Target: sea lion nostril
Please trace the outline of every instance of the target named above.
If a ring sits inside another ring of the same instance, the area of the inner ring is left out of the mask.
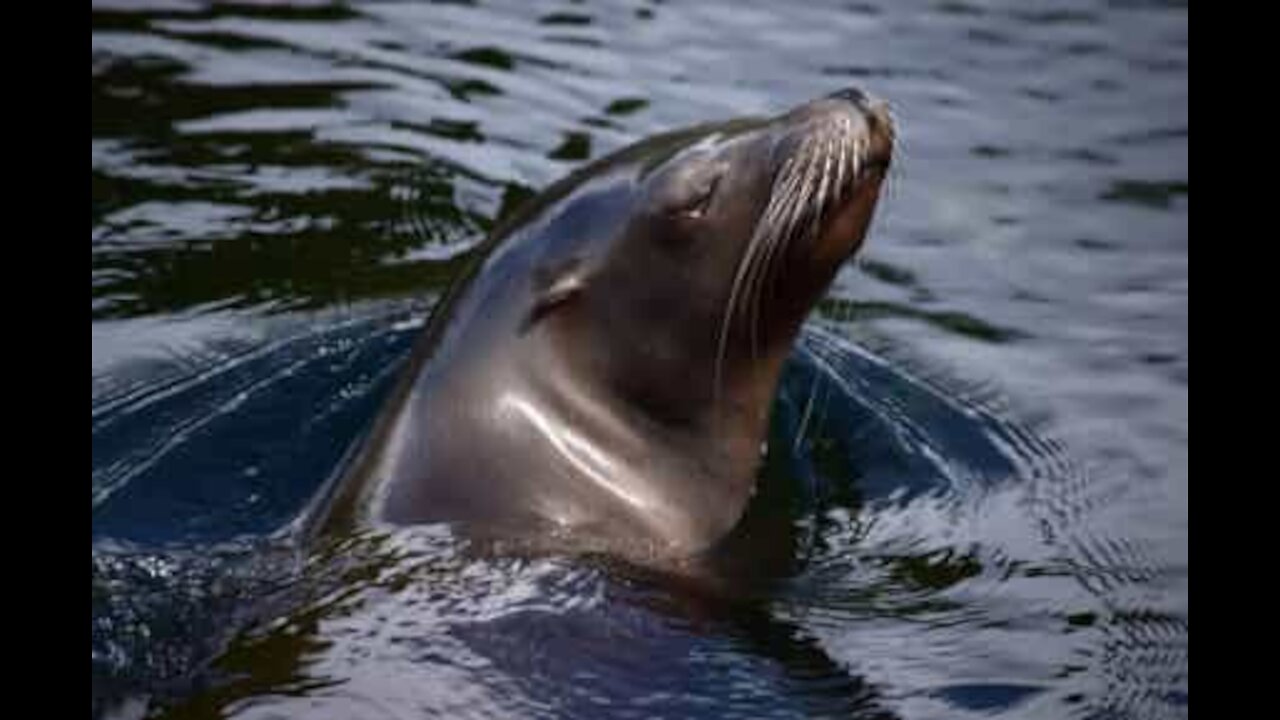
[[[861,109],[865,108],[868,101],[868,96],[862,91],[856,88],[850,87],[833,93],[828,97],[849,101]]]

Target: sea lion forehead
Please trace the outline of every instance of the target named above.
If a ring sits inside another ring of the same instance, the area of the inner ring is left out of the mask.
[[[768,126],[770,119],[750,117],[705,124],[659,136],[638,146],[647,149],[638,172],[641,180],[679,166],[689,161],[718,154],[726,147],[742,140],[748,135]]]
[[[763,127],[766,121],[757,119],[742,119],[726,122],[714,123],[664,134],[627,147],[581,168],[544,193],[540,202],[526,208],[517,225],[525,233],[543,237],[545,255],[554,255],[567,251],[575,251],[584,243],[599,241],[621,228],[618,221],[631,216],[635,200],[676,176],[705,173],[708,164],[700,161],[713,159],[727,146],[742,139],[746,133]]]
[[[585,184],[566,197],[545,219],[538,232],[542,239],[544,255],[553,256],[579,251],[583,245],[600,243],[622,230],[637,191],[636,184],[625,175],[610,175]]]
[[[484,267],[537,265],[556,264],[575,256],[580,259],[597,254],[625,228],[624,220],[634,202],[637,189],[633,173],[616,167],[578,176],[570,183],[562,183],[555,196],[542,198],[531,206],[526,206],[520,214],[506,221],[505,227],[490,240],[495,243],[494,251],[484,260]]]

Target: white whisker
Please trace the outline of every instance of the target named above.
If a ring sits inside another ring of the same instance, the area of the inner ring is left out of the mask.
[[[785,226],[779,222],[789,210],[799,188],[798,184],[802,176],[798,169],[798,162],[791,167],[791,171],[778,186],[770,202],[770,212],[765,223],[757,226],[761,230],[760,253],[745,285],[751,350],[754,358],[758,351],[758,334],[759,304],[762,298],[764,285],[768,280],[769,270],[774,249],[779,241],[779,234],[786,231]]]
[[[723,364],[726,359],[728,341],[735,314],[735,308],[746,277],[750,274],[762,241],[762,228],[766,229],[772,225],[771,217],[777,214],[778,194],[775,189],[764,212],[759,220],[746,249],[739,261],[721,322],[717,344],[717,350],[713,374],[713,396],[718,406],[722,390]],[[795,157],[787,159],[778,175],[779,179],[786,180],[794,169]]]

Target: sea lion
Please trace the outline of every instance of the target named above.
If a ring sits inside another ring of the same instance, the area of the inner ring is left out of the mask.
[[[756,470],[779,373],[802,323],[838,269],[862,244],[894,151],[894,126],[886,104],[851,88],[807,103],[776,117],[711,124],[660,136],[623,149],[562,180],[493,232],[473,266],[438,305],[408,361],[402,380],[321,510],[320,529],[447,522],[487,534],[526,536],[550,533],[628,556],[684,557],[710,548],[733,528],[754,492]]]

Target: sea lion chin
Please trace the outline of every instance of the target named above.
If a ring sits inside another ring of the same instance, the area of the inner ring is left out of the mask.
[[[846,90],[799,106],[781,116],[704,125],[642,141],[588,166],[554,185],[491,234],[472,267],[437,306],[396,388],[353,458],[314,509],[312,526],[332,533],[364,526],[447,522],[485,534],[528,536],[552,531],[594,548],[629,556],[684,556],[710,548],[736,525],[752,495],[769,411],[784,360],[803,322],[843,263],[862,245],[894,150],[894,125],[885,104],[857,90]]]

